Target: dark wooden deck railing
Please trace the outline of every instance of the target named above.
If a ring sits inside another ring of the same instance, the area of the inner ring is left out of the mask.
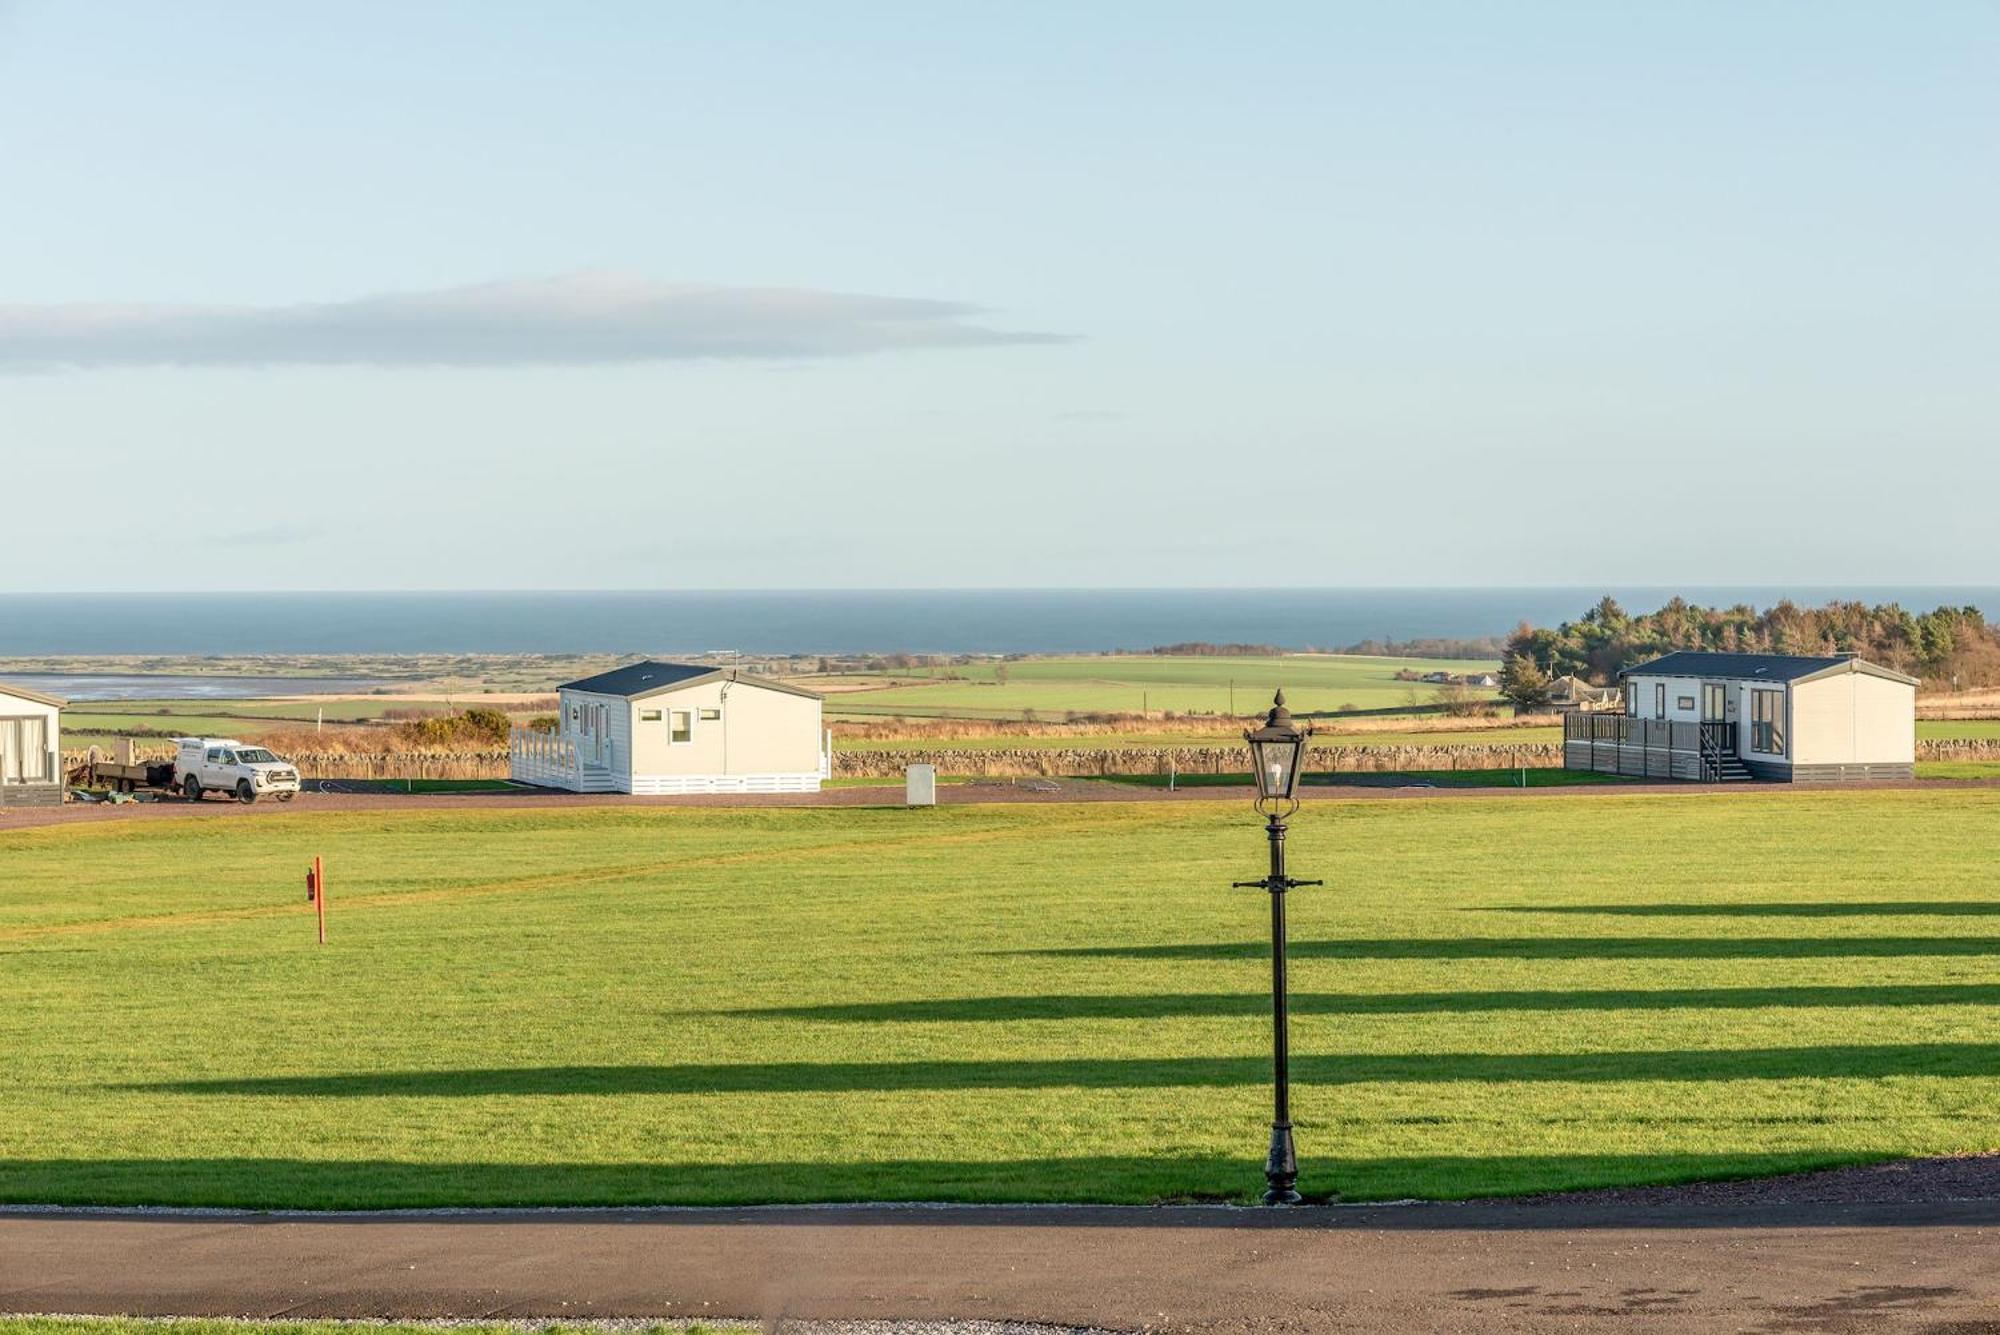
[[[1704,721],[1699,724],[1701,761],[1703,778],[1711,782],[1721,781],[1724,759],[1736,755],[1736,724],[1724,721]]]
[[[1636,718],[1622,715],[1577,712],[1564,715],[1565,764],[1604,772],[1639,776],[1720,779],[1723,757],[1735,754],[1736,724],[1730,723]]]

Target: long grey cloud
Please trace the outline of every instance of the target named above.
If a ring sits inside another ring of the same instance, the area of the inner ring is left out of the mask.
[[[954,302],[801,289],[661,283],[622,275],[590,274],[375,296],[341,302],[271,306],[104,304],[0,305],[0,368],[14,370],[170,366],[241,367],[293,365],[449,366],[585,365],[696,359],[790,359],[847,357],[894,350],[980,347],[1067,341],[1060,335],[994,329],[976,321],[980,308]]]

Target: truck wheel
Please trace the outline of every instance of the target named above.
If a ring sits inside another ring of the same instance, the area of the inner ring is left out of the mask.
[[[282,792],[277,795],[280,802],[285,803],[292,801],[296,794],[291,792]]]
[[[187,777],[182,784],[182,793],[185,799],[192,802],[197,802],[201,800],[203,795],[201,786],[198,781],[191,777]]]
[[[251,783],[247,779],[239,781],[236,787],[236,797],[243,804],[251,804],[255,802],[257,796]]]

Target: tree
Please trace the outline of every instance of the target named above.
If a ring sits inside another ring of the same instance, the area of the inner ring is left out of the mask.
[[[1530,710],[1548,704],[1552,684],[1549,675],[1532,657],[1524,654],[1509,655],[1503,662],[1500,674],[1500,693],[1520,710]]]

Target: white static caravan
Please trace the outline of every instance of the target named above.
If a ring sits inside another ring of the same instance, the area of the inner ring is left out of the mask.
[[[0,807],[61,805],[64,789],[61,765],[60,714],[66,702],[56,697],[0,681]]]
[[[775,681],[707,666],[644,661],[558,687],[559,717],[555,731],[514,729],[511,744],[511,775],[516,781],[576,791],[657,795],[745,792],[817,792],[830,771],[830,740],[823,727],[821,698],[813,692]]]
[[[1623,671],[1625,709],[1622,716],[1573,716],[1565,721],[1565,767],[1628,775],[1718,781],[1748,779],[1821,784],[1914,778],[1916,679],[1853,657],[1677,652]]]

